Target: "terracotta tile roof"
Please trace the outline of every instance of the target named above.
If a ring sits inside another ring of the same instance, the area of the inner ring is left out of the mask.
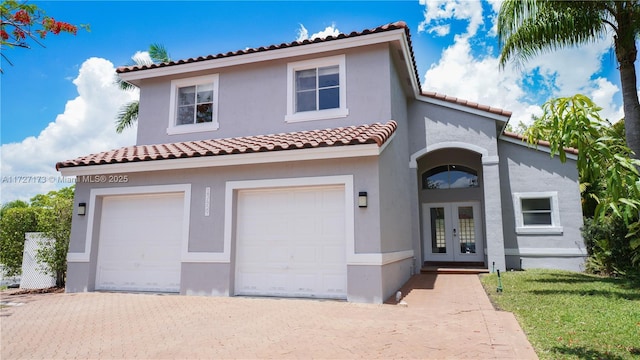
[[[515,133],[504,131],[503,134],[504,136],[519,140],[525,142],[526,142],[526,138],[522,135]],[[578,155],[578,150],[574,148],[566,148],[563,150],[567,153],[571,154]],[[550,147],[550,143],[547,141],[538,141],[537,145],[546,147]]]
[[[455,97],[442,94],[434,92],[427,91],[423,91],[421,95],[435,99],[444,101],[469,107],[499,115],[509,117],[512,115],[512,112],[508,111],[498,108],[491,107]]]
[[[404,21],[398,21],[396,22],[384,25],[371,29],[366,29],[362,31],[354,31],[348,34],[342,33],[336,36],[329,36],[322,38],[309,39],[301,41],[295,41],[287,43],[282,43],[278,45],[263,46],[256,48],[245,49],[212,55],[191,58],[163,63],[143,65],[123,66],[116,69],[116,73],[124,73],[149,69],[159,68],[184,64],[231,57],[255,53],[260,52],[276,50],[306,45],[326,42],[384,32],[393,30],[404,29],[409,45],[411,59],[416,78],[419,85],[419,78],[408,26]]]
[[[208,156],[215,156],[313,148],[359,145],[364,144],[376,144],[380,147],[390,138],[397,128],[397,123],[392,120],[384,124],[378,123],[367,125],[344,127],[329,129],[244,137],[181,142],[167,144],[130,146],[85,156],[70,160],[56,163],[56,169],[83,166],[159,160]]]

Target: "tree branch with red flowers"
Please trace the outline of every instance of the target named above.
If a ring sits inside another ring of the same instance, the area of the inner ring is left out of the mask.
[[[14,65],[5,54],[6,48],[21,48],[30,49],[32,42],[44,47],[44,44],[40,41],[45,39],[48,34],[58,35],[62,33],[76,34],[78,30],[78,26],[63,21],[59,21],[49,16],[45,15],[44,11],[35,5],[24,2],[19,2],[15,0],[4,0],[0,5],[0,56],[11,65]],[[80,25],[80,27],[88,30],[88,25]],[[0,66],[0,73],[4,72]]]

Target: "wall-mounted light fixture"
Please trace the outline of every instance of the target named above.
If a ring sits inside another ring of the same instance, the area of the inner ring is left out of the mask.
[[[358,199],[358,206],[361,208],[366,208],[368,204],[367,203],[367,192],[359,192]]]
[[[86,215],[86,203],[80,203],[78,204],[77,215],[83,216]]]

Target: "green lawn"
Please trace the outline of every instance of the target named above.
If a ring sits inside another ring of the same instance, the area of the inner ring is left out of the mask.
[[[501,273],[503,292],[497,293],[498,282],[495,274],[482,276],[481,280],[496,307],[514,313],[535,349],[540,359],[640,359],[640,286],[621,279],[606,278],[574,272],[551,270],[529,270],[513,272]]]

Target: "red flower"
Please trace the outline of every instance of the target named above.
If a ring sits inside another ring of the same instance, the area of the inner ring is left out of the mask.
[[[0,38],[3,40],[8,40],[9,38],[9,36],[7,32],[3,29],[1,30],[0,31]]]
[[[25,39],[26,35],[25,32],[19,29],[15,29],[13,32],[14,37],[18,40],[22,40]]]
[[[45,38],[47,34],[47,30],[41,29],[39,29],[34,31],[37,31],[35,32],[39,34],[40,38],[44,39]]]
[[[57,35],[63,32],[67,32],[76,35],[77,31],[77,26],[70,24],[65,22],[57,21],[53,18],[48,17],[42,20],[43,32],[39,33],[42,38],[49,32],[54,33],[52,34]]]
[[[31,22],[31,18],[28,12],[24,10],[21,9],[14,14],[14,20],[21,23],[26,24],[30,24]]]

